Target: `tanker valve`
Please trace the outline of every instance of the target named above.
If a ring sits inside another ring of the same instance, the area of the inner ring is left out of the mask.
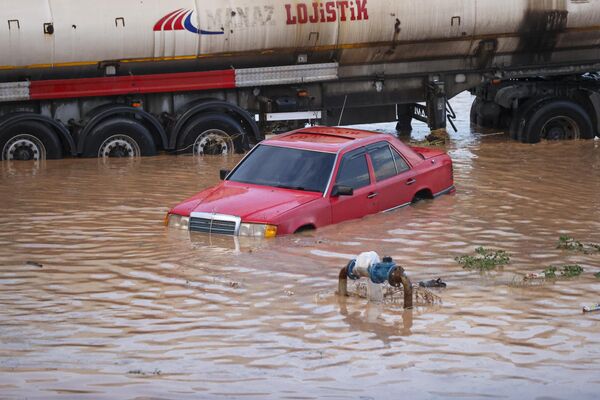
[[[391,257],[384,257],[382,261],[379,260],[379,256],[374,252],[366,252],[360,254],[357,258],[350,261],[347,266],[341,269],[339,274],[338,289],[338,294],[342,296],[348,296],[347,283],[348,279],[353,280],[357,280],[361,278],[368,278],[371,284],[379,285],[387,282],[394,287],[403,287],[404,299],[404,308],[413,308],[413,295],[412,284],[402,267],[396,264]],[[373,300],[374,296],[369,295],[369,299]]]

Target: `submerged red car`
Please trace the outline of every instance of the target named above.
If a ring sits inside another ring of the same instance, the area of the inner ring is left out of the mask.
[[[452,161],[444,151],[428,148],[410,147],[390,135],[354,129],[323,127],[310,127],[275,136],[256,145],[232,171],[221,171],[222,183],[199,193],[171,209],[165,218],[168,226],[198,232],[232,235],[266,237],[293,233],[307,229],[313,229],[379,212],[388,211],[405,206],[418,199],[431,198],[454,191]]]

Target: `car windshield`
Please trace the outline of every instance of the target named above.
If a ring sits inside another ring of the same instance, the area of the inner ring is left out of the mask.
[[[227,180],[231,181],[261,185],[283,188],[316,192],[324,192],[326,188],[335,160],[335,154],[266,145],[259,145],[237,168]]]

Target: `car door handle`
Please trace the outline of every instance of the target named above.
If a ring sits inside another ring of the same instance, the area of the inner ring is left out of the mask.
[[[412,178],[411,178],[406,181],[406,185],[411,185],[415,183],[416,183],[416,179]]]
[[[369,199],[371,199],[377,196],[379,194],[375,192],[371,192],[373,193],[369,193],[367,197]]]

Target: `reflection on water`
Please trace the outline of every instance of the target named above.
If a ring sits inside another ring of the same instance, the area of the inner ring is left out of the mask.
[[[164,229],[162,221],[169,206],[218,181],[219,168],[231,168],[240,156],[203,158],[161,156],[134,161],[62,160],[35,166],[31,163],[1,163],[0,215],[0,393],[2,398],[286,398],[397,398],[397,393],[418,398],[597,398],[600,383],[600,314],[581,314],[582,304],[599,301],[600,281],[592,275],[600,270],[600,255],[565,252],[554,247],[559,234],[568,234],[586,241],[600,242],[600,144],[592,141],[523,145],[490,133],[472,132],[467,124],[470,96],[461,96],[453,102],[462,119],[448,149],[454,160],[457,193],[393,212],[332,226],[313,232],[266,241],[243,241],[230,238],[212,238]],[[444,304],[407,311],[396,305],[366,305],[364,299],[336,297],[337,273],[349,258],[367,249],[391,256],[406,269],[413,282],[442,276],[449,288],[437,291]],[[486,274],[462,270],[453,259],[481,245],[502,248],[512,253],[512,264]],[[528,287],[511,286],[514,277],[560,263],[578,263],[586,269],[582,277]],[[425,127],[415,124],[414,138],[425,136]],[[394,123],[369,127],[391,132]]]

